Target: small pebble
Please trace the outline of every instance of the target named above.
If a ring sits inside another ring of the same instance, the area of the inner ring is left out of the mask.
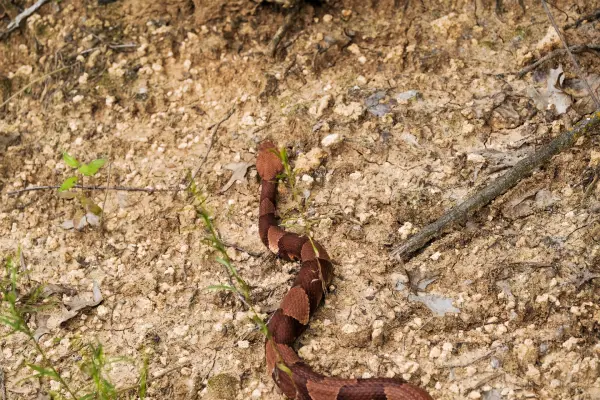
[[[337,134],[331,134],[324,137],[321,141],[321,145],[326,148],[328,147],[332,147],[342,142],[343,140],[343,136],[339,134],[335,133]]]

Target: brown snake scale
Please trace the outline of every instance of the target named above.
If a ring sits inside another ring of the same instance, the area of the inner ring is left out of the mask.
[[[265,141],[260,146],[256,164],[257,170],[262,180],[259,215],[259,232],[262,242],[274,253],[284,260],[301,261],[301,268],[292,286],[283,299],[278,309],[272,316],[268,324],[270,337],[265,344],[267,369],[280,389],[289,399],[304,400],[433,400],[425,390],[399,379],[389,378],[357,379],[339,379],[325,376],[314,371],[300,359],[292,347],[294,343],[307,327],[310,317],[318,307],[333,276],[333,265],[325,249],[318,243],[307,237],[288,232],[279,227],[276,214],[277,175],[283,172],[283,165],[277,154],[275,145],[269,141]]]

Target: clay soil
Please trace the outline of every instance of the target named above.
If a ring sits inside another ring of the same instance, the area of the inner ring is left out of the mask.
[[[166,189],[184,187],[189,172],[201,168],[196,180],[206,197],[206,205],[236,267],[251,286],[251,300],[264,317],[277,308],[299,267],[274,258],[258,237],[258,179],[254,164],[258,144],[267,137],[288,150],[297,182],[295,191],[281,185],[281,211],[295,231],[307,226],[337,262],[332,290],[297,345],[300,355],[319,372],[346,377],[399,377],[426,388],[435,399],[600,399],[600,224],[597,180],[600,157],[597,137],[586,137],[406,262],[390,258],[390,250],[594,109],[568,57],[559,54],[521,78],[516,72],[560,46],[539,2],[493,1],[314,1],[302,4],[272,58],[269,45],[291,9],[275,2],[119,0],[105,5],[93,0],[49,1],[0,43],[0,251],[4,259],[21,247],[24,257],[19,291],[22,295],[38,285],[55,288],[44,309],[28,320],[45,352],[75,387],[89,387],[90,381],[80,369],[86,343],[102,343],[107,357],[126,357],[130,361],[111,364],[107,375],[119,389],[135,385],[145,356],[148,360],[148,399],[282,399],[265,368],[263,337],[244,307],[232,294],[205,290],[228,280],[187,192],[86,191],[104,211],[102,223],[71,230],[65,221],[82,218],[83,210],[78,201],[61,198],[55,189],[8,194],[27,187],[60,184],[73,172],[61,158],[64,151],[85,162],[104,157],[109,162],[84,184]],[[47,379],[21,380],[33,373],[26,364],[43,362],[26,336],[0,328],[0,366],[8,399],[43,399],[60,385]],[[557,1],[552,10],[561,28],[594,11],[598,3],[591,0]],[[102,292],[103,303],[79,310],[73,318],[53,324],[73,297],[91,292],[95,282]],[[563,66],[559,94],[567,97],[569,109],[561,114],[556,103],[538,104],[552,70]],[[600,44],[600,22],[586,21],[565,31],[571,45]],[[593,86],[598,87],[600,66],[597,52],[575,54]],[[7,1],[0,29],[33,1]],[[426,295],[451,300],[438,314],[418,299]],[[233,170],[248,167],[239,180],[227,187]],[[232,112],[218,128],[211,148],[214,126]]]

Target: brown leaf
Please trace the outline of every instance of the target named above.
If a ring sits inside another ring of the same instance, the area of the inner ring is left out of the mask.
[[[237,181],[242,182],[246,182],[245,176],[248,169],[252,164],[243,162],[236,163],[231,163],[224,166],[227,169],[233,171],[233,172],[228,182],[221,189],[218,193],[222,193],[228,190],[233,184],[233,183]]]

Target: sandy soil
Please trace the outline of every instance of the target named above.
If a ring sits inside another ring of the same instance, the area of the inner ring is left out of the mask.
[[[205,241],[205,231],[186,194],[97,191],[89,194],[105,211],[104,227],[85,226],[81,231],[64,229],[63,222],[81,214],[81,206],[49,189],[9,197],[8,192],[31,186],[60,184],[70,173],[61,156],[64,150],[86,162],[103,156],[111,162],[85,183],[158,188],[176,187],[199,166],[211,143],[212,127],[235,106],[232,116],[221,124],[198,180],[207,195],[209,209],[239,271],[253,287],[253,301],[265,314],[275,309],[297,271],[297,266],[274,259],[262,246],[257,231],[259,178],[251,165],[244,179],[221,192],[232,174],[231,163],[254,163],[258,142],[269,137],[290,150],[302,196],[310,194],[305,208],[315,236],[337,261],[333,290],[298,344],[300,354],[319,371],[342,377],[397,376],[426,387],[436,399],[600,399],[599,205],[595,182],[600,156],[597,137],[586,138],[406,263],[390,259],[390,248],[506,170],[517,160],[571,125],[592,107],[567,57],[556,57],[521,79],[514,72],[560,46],[539,3],[506,1],[504,13],[497,13],[492,1],[385,1],[334,1],[304,5],[273,60],[268,54],[270,41],[289,11],[274,3],[223,2],[122,0],[103,6],[94,1],[67,0],[47,3],[18,30],[0,42],[0,101],[11,100],[0,109],[0,190],[0,250],[5,257],[22,245],[28,269],[24,290],[42,282],[88,294],[97,281],[105,300],[40,337],[41,345],[77,386],[84,386],[78,366],[81,342],[103,342],[107,355],[131,357],[135,364],[115,363],[110,376],[120,388],[135,384],[141,359],[148,354],[151,380],[148,393],[151,399],[281,399],[265,370],[262,337],[233,296],[204,290],[208,285],[226,282],[226,273]],[[10,399],[35,399],[57,383],[19,380],[31,374],[25,363],[36,361],[35,349],[20,335],[5,336],[0,329],[0,361]],[[566,113],[538,106],[539,96],[546,88],[551,68],[564,67],[563,93],[572,103]],[[553,10],[561,26],[595,10],[592,0],[558,1]],[[436,315],[401,286],[448,298],[460,312]],[[566,30],[570,44],[599,44],[598,21]],[[581,67],[597,85],[600,70],[597,53],[578,53]],[[282,209],[295,213],[291,194],[282,188]],[[44,322],[39,315],[29,322],[34,329]],[[51,317],[62,313],[56,306],[44,312]],[[66,303],[73,292],[53,296]],[[10,22],[9,9],[0,25]]]

